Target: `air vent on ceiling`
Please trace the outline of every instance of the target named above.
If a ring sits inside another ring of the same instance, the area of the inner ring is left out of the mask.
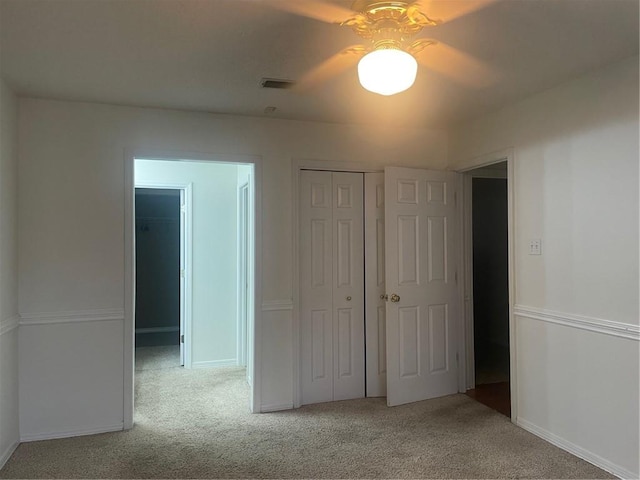
[[[263,78],[261,81],[261,85],[263,88],[286,89],[291,88],[295,83],[294,81],[281,79]]]

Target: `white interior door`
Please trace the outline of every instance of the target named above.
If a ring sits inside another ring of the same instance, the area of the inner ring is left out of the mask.
[[[388,299],[386,307],[387,333],[387,404],[391,406],[457,393],[457,329],[459,323],[457,301],[455,241],[456,217],[455,195],[456,173],[392,167],[386,167],[385,172],[385,237],[386,288]]]
[[[180,335],[179,339],[180,351],[180,365],[185,366],[185,331],[186,309],[186,286],[185,282],[186,266],[186,193],[184,189],[180,189],[180,235],[179,239],[180,261],[180,277],[179,286],[180,292],[179,297],[180,307],[180,316],[179,323]]]
[[[365,283],[366,293],[365,298],[366,350],[366,397],[381,397],[386,395],[386,308],[384,299],[385,291],[385,258],[384,195],[384,173],[365,173]]]
[[[300,176],[300,299],[302,403],[305,404],[364,397],[364,286],[363,215],[363,174],[319,171],[301,171]]]

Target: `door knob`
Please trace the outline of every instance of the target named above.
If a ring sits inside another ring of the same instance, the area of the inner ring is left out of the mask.
[[[396,303],[400,301],[400,296],[396,294],[392,294],[390,297],[390,301],[394,303]]]
[[[351,301],[352,297],[351,296],[347,296],[346,299],[347,301]]]

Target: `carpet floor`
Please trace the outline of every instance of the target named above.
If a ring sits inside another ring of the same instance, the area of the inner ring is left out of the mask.
[[[141,368],[136,374],[136,404],[135,427],[128,431],[21,444],[0,473],[0,478],[615,478],[607,473],[513,425],[507,418],[464,395],[455,395],[393,408],[387,408],[384,399],[363,399],[306,406],[300,409],[268,414],[250,414],[248,410],[248,388],[244,379],[244,368],[189,369],[174,368]]]
[[[179,345],[170,345],[168,346],[138,347],[135,350],[135,367],[136,371],[175,368],[180,367],[180,349]]]

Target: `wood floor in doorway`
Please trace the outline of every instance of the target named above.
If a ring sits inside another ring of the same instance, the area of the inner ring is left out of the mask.
[[[489,383],[476,385],[476,388],[469,390],[466,392],[468,396],[510,418],[511,417],[510,392],[510,387],[509,382],[499,382],[495,383]]]

